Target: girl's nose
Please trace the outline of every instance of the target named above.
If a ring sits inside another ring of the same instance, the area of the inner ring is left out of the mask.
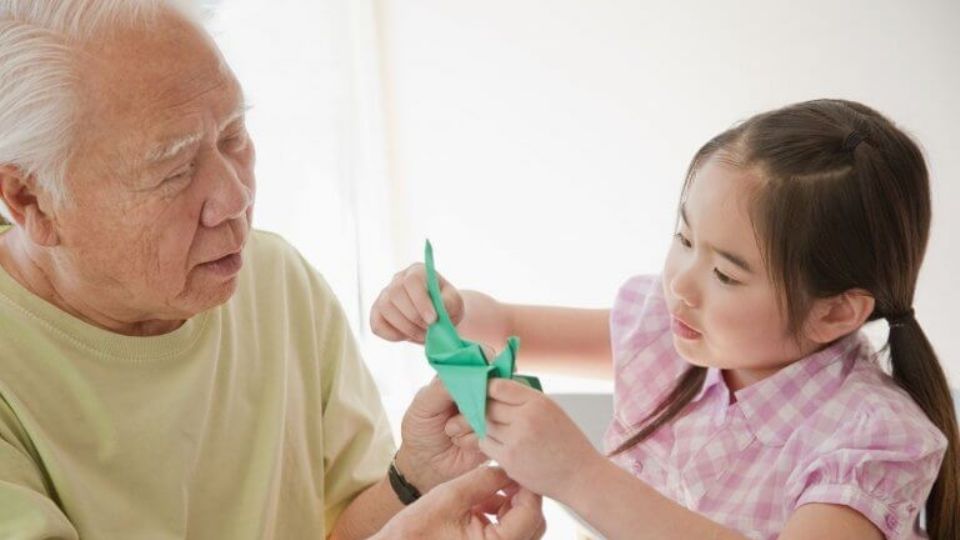
[[[670,291],[674,296],[686,305],[690,307],[695,307],[698,301],[699,295],[693,273],[692,264],[679,269],[673,276],[669,284]]]

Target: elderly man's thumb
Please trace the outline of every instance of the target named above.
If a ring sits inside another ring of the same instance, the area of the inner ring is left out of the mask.
[[[482,502],[492,495],[514,483],[502,468],[491,466],[482,465],[447,483],[451,491],[450,495],[460,502],[467,502],[475,504]]]

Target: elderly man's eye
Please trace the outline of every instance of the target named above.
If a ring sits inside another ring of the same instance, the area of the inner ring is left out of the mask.
[[[165,178],[165,182],[189,179],[192,176],[193,168],[192,164],[191,166],[177,171],[173,174]]]
[[[222,140],[220,144],[223,149],[235,151],[244,148],[246,141],[246,133],[242,131]]]

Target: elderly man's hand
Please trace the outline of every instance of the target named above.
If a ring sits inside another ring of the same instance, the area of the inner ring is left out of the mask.
[[[451,397],[439,379],[435,377],[430,383],[419,391],[404,416],[401,427],[402,443],[396,459],[398,469],[408,481],[423,493],[476,467],[487,459],[479,449],[459,446],[445,433],[445,424],[459,413]]]
[[[541,538],[546,528],[539,496],[519,487],[507,477],[502,469],[483,466],[441,485],[395,516],[373,540],[389,540],[406,538],[456,540],[529,540]],[[497,523],[492,522],[488,515],[497,515]]]

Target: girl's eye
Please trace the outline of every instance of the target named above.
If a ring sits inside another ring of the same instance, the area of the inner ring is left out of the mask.
[[[678,232],[675,234],[675,238],[679,241],[682,246],[686,248],[690,248],[692,245],[690,241],[682,234],[682,233]]]
[[[739,282],[728,276],[715,268],[714,272],[720,282],[726,285],[734,285],[739,284]]]

